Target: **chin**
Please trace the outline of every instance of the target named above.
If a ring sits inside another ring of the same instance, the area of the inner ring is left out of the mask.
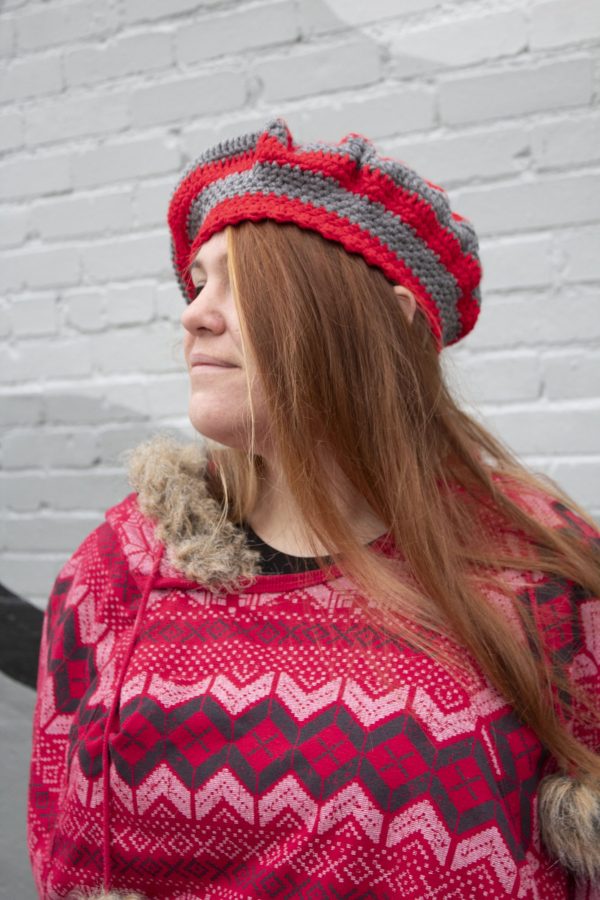
[[[199,411],[194,409],[191,403],[189,413],[189,419],[194,429],[205,438],[222,445],[236,449],[245,450],[250,441],[249,435],[241,422],[224,419],[222,413],[216,412],[213,416],[205,410]]]

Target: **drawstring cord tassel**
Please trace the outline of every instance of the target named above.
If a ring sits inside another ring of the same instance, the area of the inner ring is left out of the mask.
[[[102,745],[103,799],[103,883],[105,896],[115,896],[110,893],[111,871],[110,848],[110,772],[109,739],[113,724],[115,720],[125,674],[130,660],[154,580],[157,575],[164,552],[164,545],[160,544],[151,572],[146,582],[127,647],[124,655],[104,731]]]

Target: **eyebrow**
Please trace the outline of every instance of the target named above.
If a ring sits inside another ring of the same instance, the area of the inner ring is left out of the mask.
[[[221,272],[228,272],[227,259],[226,255],[223,255],[218,258],[218,260],[216,264],[216,268]],[[204,265],[196,258],[192,263],[190,267],[190,272],[200,270],[204,272],[205,270]]]

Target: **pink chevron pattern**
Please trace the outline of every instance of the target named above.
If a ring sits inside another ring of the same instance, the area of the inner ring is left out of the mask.
[[[117,720],[109,738],[111,857],[115,888],[140,890],[150,898],[236,900],[255,898],[340,900],[504,897],[590,900],[540,848],[536,809],[536,788],[551,762],[535,736],[473,667],[461,683],[447,669],[399,642],[374,633],[344,589],[343,579],[317,580],[302,588],[218,597],[187,583],[166,564],[159,577],[179,580],[152,592],[121,689]],[[71,890],[98,887],[102,868],[102,734],[140,595],[157,547],[152,528],[131,499],[112,510],[108,522],[90,536],[59,575],[49,606],[42,647],[30,790],[29,827],[33,867],[41,900],[65,899]],[[586,685],[598,684],[600,602],[568,583],[541,577],[523,594],[551,635],[557,650]]]

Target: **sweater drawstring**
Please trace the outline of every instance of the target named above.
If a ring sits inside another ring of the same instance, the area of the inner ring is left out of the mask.
[[[154,582],[157,576],[165,548],[160,544],[150,573],[146,581],[133,626],[117,678],[114,694],[107,718],[103,735],[102,748],[103,798],[102,804],[103,824],[103,887],[106,892],[110,891],[112,877],[111,868],[110,843],[110,769],[109,738],[117,713],[124,678],[139,632],[150,593]]]

